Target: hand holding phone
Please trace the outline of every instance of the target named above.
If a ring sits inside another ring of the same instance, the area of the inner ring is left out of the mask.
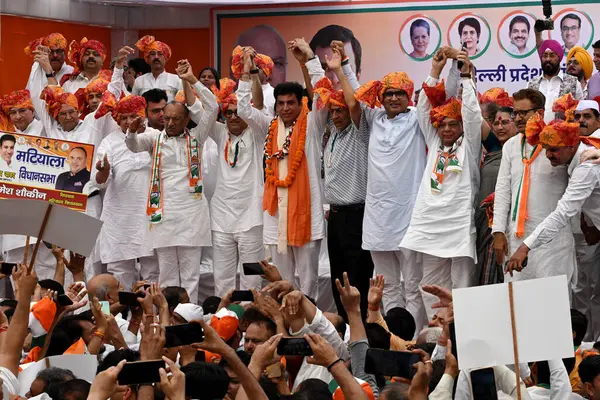
[[[460,71],[463,68],[464,64],[462,61],[458,61],[457,63],[457,67]],[[463,42],[461,47],[461,51],[466,51],[467,47],[467,46],[466,42]]]
[[[202,326],[198,323],[186,323],[182,324],[169,326],[165,327],[165,337],[166,341],[165,346],[167,348],[184,346],[204,341],[204,332]]]
[[[231,296],[231,301],[234,302],[242,302],[247,301],[251,302],[254,301],[254,297],[251,291],[249,290],[234,290]]]
[[[413,366],[421,360],[421,355],[410,352],[403,352],[372,348],[369,348],[366,353],[365,372],[369,374],[383,375],[385,376],[400,377],[408,379],[412,379],[416,372],[415,368]]]
[[[310,356],[314,355],[313,351],[305,338],[282,338],[279,343],[277,347],[277,354],[282,356],[286,355],[295,356]]]
[[[243,271],[244,275],[263,275],[264,271],[260,263],[259,262],[256,262],[252,263],[244,263],[242,264],[243,268]]]
[[[16,263],[12,263],[2,262],[0,265],[1,270],[0,272],[5,275],[9,276],[12,274],[12,270],[18,265]]]
[[[135,293],[133,292],[129,292],[119,291],[118,293],[119,299],[119,303],[124,306],[138,307],[140,305],[138,301],[138,298],[144,298],[145,296],[145,292],[139,292]]]
[[[124,364],[122,369],[117,378],[119,385],[136,385],[160,382],[159,368],[165,368],[165,362],[162,360],[153,360],[151,361],[145,361],[129,362]]]
[[[473,400],[498,400],[494,371],[492,367],[475,370],[470,371]]]

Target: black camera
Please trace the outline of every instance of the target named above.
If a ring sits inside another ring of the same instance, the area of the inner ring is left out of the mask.
[[[551,0],[542,0],[543,9],[543,13],[546,19],[539,19],[535,21],[534,28],[536,32],[542,32],[548,30],[554,30],[554,22],[552,18],[552,9]]]

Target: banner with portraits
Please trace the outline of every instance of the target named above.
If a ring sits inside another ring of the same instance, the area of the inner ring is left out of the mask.
[[[302,74],[297,62],[286,48],[287,41],[300,36],[313,43],[321,60],[331,51],[326,45],[334,37],[347,36],[345,49],[353,67],[358,70],[360,83],[380,79],[391,71],[407,71],[418,89],[431,70],[431,58],[440,46],[450,45],[455,48],[464,48],[472,59],[477,71],[476,81],[479,92],[499,85],[510,93],[525,87],[529,81],[541,75],[540,59],[536,50],[534,26],[535,19],[543,19],[542,2],[538,0],[495,2],[487,0],[417,1],[411,2],[370,2],[290,7],[292,6],[216,9],[213,13],[214,62],[223,76],[230,76],[231,51],[237,44],[252,46],[259,52],[270,56],[276,65],[270,80],[273,86],[286,80],[303,81]],[[554,38],[563,45],[565,56],[562,61],[563,71],[566,65],[566,54],[574,46],[582,46],[592,54],[592,44],[596,41],[593,20],[600,20],[600,7],[588,1],[553,0],[554,31],[543,31],[543,38]]]
[[[85,212],[89,188],[89,184],[92,168],[94,145],[0,131],[0,198],[11,199],[28,199],[41,200]]]

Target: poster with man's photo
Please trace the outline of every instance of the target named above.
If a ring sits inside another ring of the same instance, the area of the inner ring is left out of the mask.
[[[73,209],[85,211],[91,175],[94,150],[94,145],[0,131],[0,198],[14,199],[15,198],[41,200]]]

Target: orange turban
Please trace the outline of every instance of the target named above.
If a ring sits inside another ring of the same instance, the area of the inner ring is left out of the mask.
[[[54,47],[59,48],[65,50],[67,49],[67,41],[63,35],[59,33],[52,33],[47,36],[36,39],[30,42],[24,50],[29,57],[35,49],[40,45],[46,46],[50,48]]]
[[[560,97],[555,100],[553,104],[552,111],[556,113],[564,113],[566,121],[572,121],[574,117],[574,111],[578,105],[579,101],[574,99],[570,92]]]
[[[235,78],[239,79],[241,77],[243,70],[243,48],[239,45],[233,50],[232,57],[232,62],[231,69],[233,73]],[[254,59],[257,68],[262,69],[266,76],[270,76],[274,68],[274,64],[272,60],[269,56],[261,54],[257,54]]]
[[[512,107],[514,103],[512,97],[510,97],[508,93],[502,88],[496,87],[497,88],[492,88],[483,93],[480,98],[480,103],[483,104],[490,103],[494,103],[501,107]]]
[[[0,105],[3,111],[7,116],[9,113],[11,108],[26,108],[34,111],[33,103],[32,103],[29,90],[20,90],[14,91],[9,94],[5,95],[0,101]]]
[[[114,120],[119,124],[122,114],[136,114],[145,119],[146,113],[145,115],[146,101],[142,96],[132,95],[128,95],[117,102],[115,97],[110,91],[105,91],[102,97],[102,101],[94,117],[98,119],[110,112]]]
[[[186,102],[185,98],[185,94],[184,90],[181,90],[176,93],[174,100],[180,103],[185,104]],[[192,90],[194,94],[197,99],[201,99],[200,98],[196,91],[194,87],[192,85]]]
[[[422,88],[430,102],[432,107],[430,114],[430,119],[433,127],[437,128],[442,121],[446,118],[449,118],[458,120],[462,120],[462,109],[461,111],[462,104],[460,101],[453,97],[446,99],[446,93],[444,80],[433,87],[428,86],[424,82]]]
[[[105,80],[101,78],[96,78],[91,81],[85,88],[81,88],[76,91],[75,95],[77,98],[79,106],[79,110],[82,115],[82,119],[89,112],[89,108],[88,97],[91,93],[107,93],[109,81]]]
[[[40,99],[45,100],[49,114],[56,120],[63,104],[68,104],[78,110],[78,100],[74,94],[63,91],[62,87],[53,85],[49,85],[41,92]]]
[[[319,94],[316,106],[318,110],[323,107],[332,105],[344,108],[348,108],[348,107],[345,101],[343,90],[335,90],[332,83],[329,78],[323,77],[317,82],[313,88],[313,92]]]
[[[166,44],[160,41],[156,41],[154,37],[150,35],[146,35],[140,39],[136,42],[136,46],[140,51],[144,52],[144,58],[146,58],[151,51],[163,52],[166,60],[170,60],[172,53],[171,48]]]
[[[383,97],[383,93],[388,89],[399,89],[406,92],[409,100],[409,104],[413,103],[411,101],[414,90],[414,84],[406,72],[393,72],[388,74],[380,81],[370,81],[358,88],[355,94],[355,99],[368,105],[372,108],[377,107],[381,107],[381,102]]]
[[[83,57],[87,49],[92,49],[98,52],[101,56],[103,61],[106,59],[107,53],[105,46],[100,42],[96,40],[89,40],[84,37],[79,43],[75,40],[71,41],[69,48],[67,57],[71,64],[78,70],[80,69]]]
[[[580,142],[579,132],[580,124],[556,119],[546,124],[540,115],[537,113],[527,121],[525,134],[528,142],[533,146],[540,144],[555,147],[560,147],[573,146]]]
[[[239,326],[239,321],[236,313],[227,309],[228,308],[223,308],[211,317],[210,325],[224,341],[229,341],[236,333]]]
[[[234,91],[236,85],[235,81],[228,78],[223,78],[219,80],[220,86],[220,90],[214,84],[211,89],[215,95],[218,103],[223,111],[226,111],[230,105],[237,105],[237,97]]]

